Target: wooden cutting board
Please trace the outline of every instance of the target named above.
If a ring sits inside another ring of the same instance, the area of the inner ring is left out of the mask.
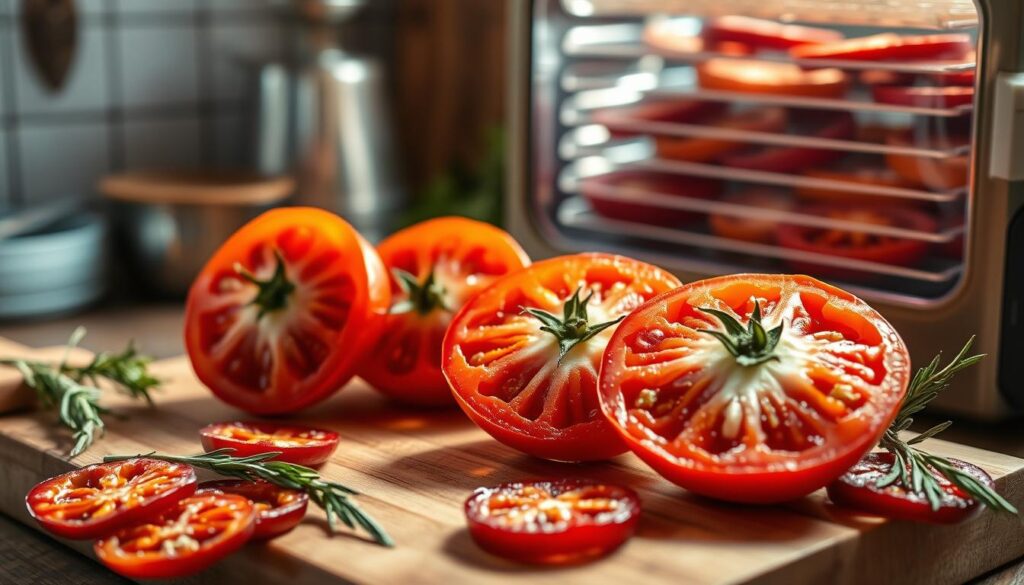
[[[1020,519],[990,512],[957,526],[931,526],[857,517],[830,505],[822,492],[781,507],[748,507],[718,503],[694,496],[661,479],[630,454],[602,464],[573,465],[545,462],[519,454],[490,439],[457,411],[423,412],[402,409],[384,400],[360,382],[354,382],[335,397],[295,419],[341,432],[342,445],[321,473],[361,491],[360,503],[395,537],[395,549],[380,548],[357,535],[327,536],[323,515],[315,510],[295,531],[266,545],[251,545],[206,572],[185,582],[199,584],[239,582],[303,585],[339,583],[485,583],[534,582],[597,584],[606,583],[841,583],[960,583],[1024,555],[1024,524]],[[485,554],[472,543],[463,525],[462,502],[475,487],[519,479],[562,476],[587,477],[630,484],[642,495],[644,511],[638,534],[613,556],[584,566],[548,569],[519,566]],[[200,450],[196,429],[207,423],[243,417],[242,413],[218,402],[196,380],[186,359],[182,357],[156,362],[152,370],[165,382],[154,410],[110,392],[107,402],[126,419],[110,418],[106,436],[73,463],[65,459],[70,439],[56,426],[53,412],[20,411],[0,416],[0,510],[34,527],[24,508],[24,495],[34,483],[77,466],[98,462],[105,454],[133,454],[154,451],[186,455]],[[975,462],[993,475],[1002,494],[1024,509],[1024,460],[933,439],[928,445],[934,452]],[[0,369],[0,402],[17,393],[8,374]],[[26,350],[0,340],[0,355]],[[90,543],[69,543],[86,554],[91,554]]]

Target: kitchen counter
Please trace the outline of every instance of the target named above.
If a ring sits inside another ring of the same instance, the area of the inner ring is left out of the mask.
[[[61,345],[76,326],[85,326],[89,333],[82,345],[90,350],[118,350],[133,338],[143,352],[156,358],[171,357],[183,353],[182,338],[182,307],[177,302],[142,306],[100,306],[84,314],[42,322],[0,324],[0,336],[34,347]],[[0,583],[16,583],[31,582],[43,585],[67,583],[71,574],[74,582],[88,585],[104,583],[129,583],[98,565],[55,541],[0,514]],[[1024,458],[1024,439],[1019,422],[994,424],[960,421],[943,434],[943,438]],[[1024,558],[995,571],[977,580],[978,585],[1006,585],[1024,583]],[[922,426],[934,421],[922,421]]]

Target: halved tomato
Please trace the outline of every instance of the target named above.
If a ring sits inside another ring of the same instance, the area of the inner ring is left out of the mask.
[[[699,137],[684,137],[657,135],[654,139],[657,153],[661,158],[697,162],[708,162],[732,151],[743,148],[747,145],[741,141]],[[707,125],[726,129],[774,133],[783,131],[787,122],[787,112],[783,107],[762,107],[708,120]]]
[[[359,369],[360,376],[379,391],[398,400],[416,405],[439,406],[454,404],[450,389],[441,370],[441,346],[444,335],[453,315],[470,298],[501,276],[516,271],[529,264],[529,258],[516,241],[506,232],[489,224],[461,217],[444,217],[423,222],[400,231],[383,241],[378,247],[382,260],[392,273],[391,283],[393,303],[377,345],[367,356]]]
[[[888,153],[885,157],[886,163],[893,171],[909,181],[923,185],[933,190],[946,191],[965,186],[969,179],[969,160],[967,156],[954,156],[939,159],[902,154]],[[947,149],[971,144],[969,135],[961,133],[952,134],[933,132],[917,134],[911,130],[891,132],[887,138],[887,143],[894,146],[904,146],[923,145],[928,148],[937,149]]]
[[[624,171],[582,180],[579,190],[597,214],[614,219],[657,225],[678,225],[692,221],[701,215],[697,212],[653,205],[644,202],[648,194],[694,199],[707,200],[715,197],[723,190],[722,182],[710,179],[663,173],[639,171]],[[618,197],[629,197],[624,199],[610,197],[609,192]]]
[[[599,395],[603,412],[633,452],[664,477],[689,490],[713,498],[740,502],[769,503],[796,499],[830,483],[846,471],[877,443],[897,412],[910,379],[910,363],[906,347],[895,331],[878,312],[853,295],[806,276],[742,274],[693,282],[655,298],[632,312],[614,333],[602,360]]]
[[[813,45],[803,45],[791,48],[789,53],[794,57],[804,59],[823,59],[877,61],[952,60],[966,58],[974,48],[970,36],[966,34],[900,35],[893,33],[883,33],[870,36],[848,39],[832,43]]]
[[[877,102],[896,105],[927,108],[952,108],[973,103],[975,92],[973,86],[900,86],[896,85],[886,86],[879,85],[872,88],[873,99]]]
[[[849,86],[848,77],[842,70],[834,68],[804,69],[795,64],[765,61],[718,58],[699,63],[696,68],[699,86],[706,89],[761,94],[791,95],[821,98],[839,98],[845,94]]]
[[[862,162],[830,168],[806,169],[802,174],[810,178],[862,185],[904,189],[918,189],[923,186],[910,181],[888,168]],[[890,197],[812,186],[801,185],[795,188],[796,195],[803,200],[816,202],[839,203],[853,205],[875,206],[881,204],[888,205],[915,206],[915,201]]]
[[[252,536],[252,540],[268,540],[284,534],[295,528],[305,516],[309,499],[308,495],[303,491],[283,488],[265,481],[227,480],[202,482],[197,493],[201,495],[211,491],[240,495],[252,503],[256,511],[256,522]]]
[[[41,482],[27,494],[26,503],[30,515],[46,530],[59,536],[74,539],[92,539],[105,536],[122,527],[160,513],[173,506],[180,500],[193,494],[196,489],[196,475],[191,466],[143,458],[138,458],[125,461],[90,465]]]
[[[336,449],[339,443],[339,434],[333,431],[314,428],[265,422],[246,422],[235,421],[210,424],[200,429],[199,433],[204,450],[209,451],[228,448],[233,450],[233,455],[243,457],[271,452],[281,452],[273,459],[306,466],[315,466],[324,463]]]
[[[837,31],[823,28],[785,24],[774,21],[735,15],[728,15],[709,20],[704,24],[703,37],[711,43],[734,42],[756,48],[781,49],[810,44],[817,44],[840,41],[844,38],[843,34]]]
[[[443,369],[459,405],[476,424],[502,443],[537,457],[565,461],[600,460],[620,454],[627,449],[600,414],[596,394],[597,369],[606,343],[619,320],[644,301],[679,284],[678,278],[658,268],[629,258],[605,254],[580,254],[547,259],[501,279],[469,301],[455,317],[444,340]]]
[[[714,213],[709,216],[709,226],[714,234],[721,237],[757,243],[770,243],[775,241],[779,222],[762,218],[744,217],[722,213]],[[793,201],[786,192],[768,187],[751,187],[737,193],[722,197],[722,202],[745,207],[752,211],[762,210],[791,211],[794,207]]]
[[[193,284],[188,297],[185,320],[185,343],[195,374],[221,400],[254,414],[290,413],[324,399],[345,384],[378,336],[390,302],[390,290],[385,269],[374,249],[343,219],[319,208],[280,208],[264,213],[231,236],[211,258]]]
[[[793,173],[812,167],[826,164],[844,157],[847,153],[840,150],[813,148],[798,146],[769,146],[756,148],[722,156],[721,161],[724,166],[777,173]],[[809,111],[801,114],[804,122],[815,128],[810,136],[821,139],[842,140],[853,138],[856,130],[855,118],[847,112],[825,112]]]
[[[562,480],[506,483],[493,488],[478,488],[465,502],[464,509],[470,534],[480,547],[493,554],[524,563],[561,565],[580,563],[606,555],[622,545],[634,532],[640,516],[640,502],[636,493],[629,488],[588,481],[561,479]]]
[[[592,122],[607,126],[612,137],[623,138],[643,134],[643,132],[635,130],[637,121],[644,122],[661,122],[683,124],[700,123],[704,120],[717,118],[727,110],[727,104],[719,102],[688,100],[650,100],[628,106],[595,110],[592,116]]]

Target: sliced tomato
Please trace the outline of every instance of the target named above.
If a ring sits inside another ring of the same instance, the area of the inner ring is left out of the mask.
[[[196,375],[221,400],[254,414],[290,413],[324,399],[344,385],[377,338],[389,306],[390,290],[385,269],[374,249],[344,220],[324,210],[297,207],[277,209],[264,213],[232,235],[210,259],[190,289],[185,318],[185,344]]]
[[[811,167],[827,164],[843,157],[847,154],[841,150],[819,149],[796,146],[769,146],[756,148],[723,156],[721,161],[724,166],[777,173],[795,173]],[[856,122],[851,114],[844,112],[811,112],[803,112],[804,122],[809,122],[815,129],[812,134],[813,138],[836,140],[845,140],[853,138],[856,130]]]
[[[561,480],[506,483],[493,488],[478,488],[465,502],[464,509],[470,535],[479,546],[490,553],[518,562],[537,564],[577,564],[606,555],[621,546],[634,532],[640,516],[641,506],[637,494],[627,487],[580,480],[560,479]]]
[[[657,135],[654,138],[657,153],[661,158],[697,162],[709,162],[727,153],[746,147],[745,143],[741,141],[699,137],[684,137]],[[727,129],[774,133],[784,131],[787,121],[787,113],[784,108],[774,107],[763,107],[726,115],[720,118],[709,120],[708,125]]]
[[[735,42],[755,48],[774,49],[787,49],[792,47],[810,44],[817,44],[840,41],[844,38],[843,34],[837,31],[824,28],[784,24],[779,22],[736,15],[728,15],[709,20],[704,24],[703,37],[712,43]]]
[[[600,460],[625,452],[625,446],[600,415],[596,394],[597,367],[606,343],[618,320],[644,301],[679,284],[678,278],[658,268],[626,257],[603,254],[580,254],[547,259],[503,278],[468,302],[452,321],[444,341],[443,369],[460,406],[478,426],[506,445],[537,457],[565,461]]]
[[[885,157],[886,163],[893,171],[910,182],[920,184],[937,191],[946,191],[962,187],[968,183],[970,163],[967,156],[955,156],[939,159],[901,154],[888,153]],[[888,134],[887,143],[896,146],[911,146],[916,144],[935,149],[947,149],[971,144],[969,135],[960,133],[948,134],[928,133],[922,136],[910,131],[898,131]]]
[[[261,422],[250,422],[232,421],[207,425],[199,431],[204,450],[209,451],[227,448],[233,449],[233,455],[242,457],[271,452],[281,452],[273,459],[308,466],[315,466],[324,463],[337,448],[339,441],[338,433],[328,430],[300,426]]]
[[[637,121],[644,122],[661,122],[683,124],[699,123],[706,119],[720,117],[727,109],[727,104],[719,102],[688,100],[652,100],[629,106],[595,110],[592,117],[593,122],[607,127],[614,138],[625,138],[643,133],[635,130]]]
[[[94,550],[100,562],[118,574],[134,579],[164,579],[184,577],[201,571],[238,549],[248,541],[253,533],[257,516],[255,508],[249,500],[239,495],[206,491],[180,500],[171,508],[160,515],[125,528],[96,542]]]
[[[806,169],[802,174],[810,178],[862,185],[904,189],[918,189],[923,186],[910,181],[888,168],[869,163],[862,162],[849,164],[834,168]],[[796,196],[806,201],[871,206],[882,204],[888,205],[914,206],[914,202],[902,199],[813,186],[801,185],[795,189]]]
[[[775,221],[758,218],[744,217],[722,213],[714,213],[709,216],[709,224],[712,232],[718,236],[732,239],[758,243],[773,243],[780,223]],[[764,187],[753,187],[722,198],[722,202],[745,207],[751,210],[764,210],[791,211],[794,205],[787,193],[781,190]]]
[[[790,49],[791,56],[803,59],[831,59],[842,60],[875,61],[953,60],[966,58],[974,48],[970,36],[965,34],[905,35],[890,33],[883,33],[870,36],[848,39],[831,43],[798,46]]]
[[[699,63],[696,68],[699,85],[705,89],[759,94],[788,95],[822,98],[839,98],[845,94],[849,86],[848,76],[842,70],[834,68],[804,69],[795,64],[753,60],[718,58]]]
[[[175,505],[177,501],[189,496],[196,490],[196,475],[190,466],[143,458],[138,458],[125,461],[90,465],[58,476],[39,483],[27,494],[26,503],[30,515],[46,530],[59,536],[74,539],[93,539],[105,536],[120,528],[161,512]]]
[[[211,491],[238,495],[246,498],[252,503],[256,511],[256,519],[254,531],[251,537],[254,540],[268,540],[284,534],[295,528],[305,516],[309,499],[308,495],[303,491],[283,488],[265,481],[225,480],[203,482],[197,494],[201,495]]]
[[[741,274],[693,282],[651,300],[631,313],[613,334],[602,361],[599,389],[602,410],[633,452],[665,478],[689,490],[715,499],[766,504],[799,498],[837,479],[876,444],[897,412],[911,376],[908,352],[900,337],[878,312],[853,295],[806,276]]]
[[[981,504],[940,474],[933,473],[943,492],[938,509],[933,509],[925,496],[908,490],[898,482],[882,488],[877,487],[878,482],[890,473],[894,460],[893,454],[876,452],[869,454],[829,486],[827,490],[829,497],[835,504],[869,514],[902,520],[947,524],[961,522],[977,514],[981,509]],[[955,459],[948,459],[952,465],[990,488],[994,488],[994,482],[990,475],[975,465]]]
[[[870,86],[909,85],[913,84],[917,76],[913,74],[884,70],[866,70],[859,73],[858,78],[861,83]]]
[[[690,199],[709,200],[719,195],[723,187],[720,181],[697,177],[642,171],[624,171],[601,176],[581,181],[580,191],[597,214],[614,219],[656,225],[678,225],[693,221],[701,215],[697,212],[645,204],[648,193]],[[622,197],[629,199],[610,198],[609,194]]]
[[[975,93],[973,86],[876,86],[872,88],[873,99],[877,102],[896,105],[927,108],[952,108],[973,103]]]
[[[750,55],[753,51],[750,45],[739,42],[725,40],[719,41],[702,36],[696,36],[691,26],[685,20],[673,19],[666,19],[653,22],[647,25],[643,32],[643,41],[656,53],[671,58],[688,58],[700,53],[713,52],[727,55],[742,56]]]
[[[441,406],[454,404],[450,389],[441,370],[441,346],[444,335],[454,313],[470,298],[501,276],[516,271],[529,264],[529,258],[516,241],[506,232],[489,224],[461,217],[444,217],[423,222],[400,231],[383,241],[378,247],[382,260],[392,273],[391,283],[393,303],[378,344],[367,356],[359,370],[360,376],[379,391],[398,400],[414,405]]]

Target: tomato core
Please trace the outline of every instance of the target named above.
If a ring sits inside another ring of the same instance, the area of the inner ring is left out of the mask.
[[[289,298],[296,288],[294,284],[288,280],[284,261],[279,250],[275,250],[274,254],[277,262],[273,275],[265,280],[261,280],[240,265],[235,266],[236,272],[259,289],[252,303],[260,308],[258,318],[286,307]]]

